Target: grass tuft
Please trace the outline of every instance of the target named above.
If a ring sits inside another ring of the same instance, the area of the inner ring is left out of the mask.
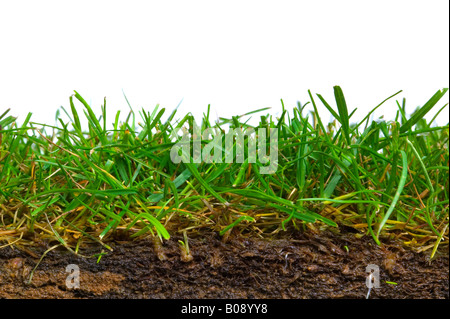
[[[309,92],[312,111],[308,114],[300,103],[291,114],[286,111],[282,100],[282,114],[278,119],[266,113],[266,108],[210,123],[209,108],[199,124],[200,129],[223,132],[228,128],[276,129],[278,133],[278,166],[275,174],[260,174],[261,161],[252,162],[247,157],[243,163],[227,163],[225,151],[212,163],[194,161],[192,153],[188,162],[171,162],[171,148],[182,139],[172,131],[182,129],[191,139],[195,137],[195,120],[190,113],[175,121],[176,110],[163,122],[166,109],[156,106],[150,113],[143,109],[136,115],[131,107],[125,119],[117,111],[108,129],[106,99],[99,116],[77,91],[69,99],[70,111],[63,109],[70,122],[58,116],[57,125],[32,123],[30,113],[20,127],[8,110],[0,116],[0,247],[29,244],[35,240],[61,245],[76,253],[83,244],[98,242],[108,248],[107,242],[115,232],[124,231],[135,237],[151,235],[167,240],[173,232],[199,234],[204,229],[212,229],[222,236],[228,236],[231,232],[266,237],[271,237],[287,229],[317,229],[351,227],[358,233],[372,236],[375,242],[380,243],[380,237],[395,237],[414,248],[422,250],[431,249],[448,242],[449,186],[449,125],[435,126],[432,122],[447,104],[438,109],[432,121],[427,122],[423,116],[432,111],[446,93],[448,89],[438,91],[409,117],[405,112],[405,99],[400,103],[397,118],[387,121],[383,119],[371,120],[373,112],[402,91],[397,92],[373,108],[361,122],[353,125],[350,119],[355,110],[349,113],[342,88],[335,86],[335,108],[317,93],[319,99],[336,120],[324,124],[318,113],[313,95]],[[233,140],[233,152],[242,148],[247,156],[250,142],[255,143],[258,135],[245,135]],[[214,152],[225,149],[225,137],[220,146],[220,140],[201,140],[200,149]],[[262,113],[260,123],[254,126],[248,124],[247,116]],[[82,123],[87,123],[87,129],[83,130]]]

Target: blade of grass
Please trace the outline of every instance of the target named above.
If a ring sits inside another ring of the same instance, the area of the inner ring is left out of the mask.
[[[399,199],[405,185],[407,177],[408,169],[408,165],[407,156],[405,152],[406,151],[401,150],[400,152],[402,156],[402,171],[397,190],[390,206],[388,210],[383,218],[380,223],[376,234],[376,237],[379,241],[379,236],[381,231],[389,218],[395,207]]]
[[[413,116],[403,124],[400,128],[400,133],[403,133],[410,130],[413,126],[429,112],[446,93],[448,90],[448,88],[444,88],[443,90],[440,90],[435,93],[419,110],[415,112]]]

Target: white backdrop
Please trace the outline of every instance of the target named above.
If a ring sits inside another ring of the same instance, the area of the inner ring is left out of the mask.
[[[53,124],[56,111],[61,105],[69,108],[69,96],[76,90],[100,113],[100,107],[106,95],[110,123],[117,109],[129,111],[122,89],[136,111],[143,107],[150,111],[158,103],[170,113],[183,98],[178,114],[193,113],[199,117],[210,103],[212,108],[212,117],[236,115],[262,107],[272,107],[271,114],[277,114],[281,108],[280,97],[284,100],[286,107],[290,109],[299,101],[303,103],[309,100],[307,90],[321,94],[334,106],[333,85],[341,85],[350,108],[358,107],[357,116],[363,116],[385,98],[402,89],[399,100],[406,96],[408,113],[423,104],[439,89],[449,86],[449,2],[445,0],[416,1],[380,0],[375,2],[342,0],[288,1],[252,1],[248,0],[208,1],[98,1],[0,1],[0,114],[8,108],[22,120],[27,112],[32,111],[34,121]],[[394,99],[375,113],[391,120],[397,108]],[[440,125],[448,123],[448,107],[439,120]],[[329,113],[323,111],[324,120],[329,121]],[[439,106],[449,101],[448,93]]]

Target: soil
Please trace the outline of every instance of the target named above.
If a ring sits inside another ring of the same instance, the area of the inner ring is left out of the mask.
[[[180,244],[181,237],[174,236],[162,245],[157,245],[150,239],[111,241],[113,250],[99,258],[84,258],[74,254],[63,247],[52,250],[39,262],[45,248],[20,250],[10,246],[0,250],[0,298],[42,299],[65,298],[145,298],[196,299],[201,298],[227,299],[232,298],[283,299],[366,298],[368,291],[366,280],[369,273],[365,268],[370,264],[379,267],[379,288],[371,288],[370,299],[389,298],[449,299],[449,262],[448,245],[441,247],[435,259],[430,263],[427,254],[414,252],[395,242],[384,241],[382,246],[376,245],[370,237],[357,238],[351,233],[337,235],[327,231],[318,235],[308,232],[297,232],[287,237],[269,240],[234,236],[224,243],[216,233],[209,233],[197,238],[189,238],[189,255]],[[76,282],[67,278],[75,274],[65,270],[69,264],[79,266],[79,288],[70,287]],[[104,247],[88,247],[82,252],[86,255],[99,254]]]

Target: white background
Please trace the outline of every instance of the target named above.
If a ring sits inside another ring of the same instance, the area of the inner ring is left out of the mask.
[[[211,103],[213,120],[219,116],[227,117],[263,107],[272,107],[271,114],[279,114],[281,97],[287,108],[309,101],[307,90],[321,94],[334,106],[333,85],[341,85],[350,109],[357,107],[359,119],[385,98],[400,90],[404,90],[396,99],[406,98],[408,113],[423,104],[439,89],[449,86],[449,4],[447,0],[331,1],[251,1],[247,0],[233,1],[168,1],[79,1],[0,1],[0,114],[8,108],[22,121],[28,112],[32,112],[34,121],[53,124],[56,111],[61,105],[69,109],[69,97],[76,89],[98,113],[106,95],[110,123],[119,108],[125,114],[129,109],[123,96],[124,91],[135,111],[143,107],[150,112],[157,103],[166,108],[166,116],[184,99],[179,109],[180,117],[190,112],[199,117]],[[375,114],[392,120],[397,108],[394,98]],[[439,124],[448,124],[448,107],[440,119]],[[448,102],[448,92],[436,109]],[[327,122],[331,117],[325,110],[322,115]]]

